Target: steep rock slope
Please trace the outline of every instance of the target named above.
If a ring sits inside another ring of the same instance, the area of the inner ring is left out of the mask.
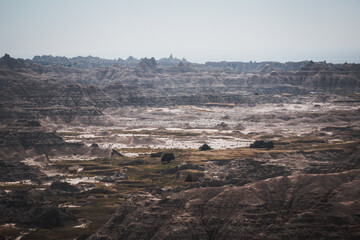
[[[149,195],[131,199],[121,206],[111,220],[90,239],[227,239],[358,239],[360,235],[360,170],[353,170],[341,173],[310,175],[294,175],[287,177],[278,177],[253,183],[240,187],[202,188],[189,190],[160,198]]]

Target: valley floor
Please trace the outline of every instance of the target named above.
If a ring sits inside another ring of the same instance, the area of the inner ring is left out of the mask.
[[[110,108],[104,110],[104,125],[87,125],[80,119],[75,119],[71,124],[54,122],[48,118],[39,119],[40,126],[31,126],[27,123],[1,125],[2,142],[1,155],[0,211],[0,234],[8,239],[85,239],[95,233],[90,239],[136,239],[175,239],[174,236],[190,238],[185,232],[191,230],[198,239],[224,239],[241,233],[244,239],[288,239],[341,239],[355,239],[360,236],[360,207],[358,187],[360,160],[360,111],[358,103],[360,96],[325,95],[321,97],[313,94],[290,98],[286,103],[270,103],[253,105],[216,106],[132,107]],[[256,140],[273,141],[274,149],[248,148]],[[174,206],[189,207],[191,218],[184,212],[168,213]],[[161,156],[165,153],[173,153],[176,158],[168,163],[161,163]],[[52,226],[43,223],[54,216],[60,218]],[[200,224],[200,217],[192,211],[203,209],[204,222]],[[199,147],[206,142],[212,149],[208,151],[199,151]],[[227,218],[226,208],[238,212]],[[34,218],[36,211],[43,211],[42,219]],[[148,227],[152,220],[160,226],[156,229]],[[325,222],[318,228],[308,228],[320,221]],[[159,225],[174,223],[176,227],[163,228]],[[157,214],[165,217],[155,221],[152,217]],[[196,230],[188,224],[201,226],[202,230]],[[132,234],[123,229],[134,229]],[[183,225],[180,220],[174,218],[185,218]],[[280,191],[285,191],[279,195],[273,195]],[[26,144],[31,135],[33,140]],[[267,216],[261,213],[265,208]],[[223,221],[223,226],[215,221]]]

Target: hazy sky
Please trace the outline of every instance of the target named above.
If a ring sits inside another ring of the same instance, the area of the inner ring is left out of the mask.
[[[157,59],[172,54],[180,58],[184,57],[193,62],[216,61],[262,61],[266,60],[285,61],[309,60],[335,62],[360,62],[360,0],[97,0],[0,0],[0,55],[7,53],[14,57],[31,58],[35,55],[49,54],[72,57],[80,55],[85,56],[90,55],[108,58],[126,58],[130,55],[139,58],[153,56]]]

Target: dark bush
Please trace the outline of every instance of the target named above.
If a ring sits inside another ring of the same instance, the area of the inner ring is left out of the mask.
[[[273,141],[255,141],[254,143],[250,144],[250,148],[274,148],[274,146]]]
[[[205,143],[203,145],[199,147],[199,150],[202,151],[211,150],[211,147]]]
[[[162,155],[161,160],[162,163],[168,163],[172,160],[176,158],[175,157],[173,153],[166,153]]]
[[[188,174],[185,180],[187,182],[193,182],[193,177],[189,174]]]

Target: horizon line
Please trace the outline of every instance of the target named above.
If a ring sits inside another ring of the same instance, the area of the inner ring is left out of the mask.
[[[2,57],[6,55],[8,55],[12,58],[25,60],[29,60],[34,61],[33,58],[37,56],[44,57],[42,56],[60,57],[64,57],[68,59],[70,59],[80,57],[84,57],[84,58],[88,57],[99,58],[105,60],[107,60],[116,61],[120,59],[125,61],[129,58],[131,57],[137,59],[135,60],[139,60],[147,58],[153,58],[157,61],[158,61],[165,58],[166,59],[170,58],[171,56],[175,59],[182,61],[184,58],[187,62],[195,64],[204,64],[214,62],[224,62],[251,63],[274,62],[280,63],[297,62],[316,62],[321,63],[319,62],[334,64],[360,64],[360,60],[354,61],[330,61],[325,59],[323,60],[304,59],[300,60],[289,60],[285,61],[277,60],[245,60],[247,61],[241,60],[209,60],[201,62],[195,61],[189,61],[188,58],[184,57],[177,57],[173,55],[175,54],[170,54],[167,58],[166,56],[158,58],[151,56],[140,57],[140,58],[130,55],[126,58],[119,57],[113,58],[99,56],[90,54],[89,55],[83,54],[85,55],[79,55],[75,54],[71,56],[71,54],[65,55],[55,55],[49,54],[35,55],[25,57],[12,56],[11,54],[5,53]]]

